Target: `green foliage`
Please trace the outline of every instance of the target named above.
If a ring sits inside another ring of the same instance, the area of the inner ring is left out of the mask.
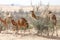
[[[51,29],[49,30],[53,29],[54,25],[52,21],[49,20],[49,18],[40,18],[39,20],[33,21],[33,24],[36,29],[42,31],[43,30],[45,30],[49,28]]]

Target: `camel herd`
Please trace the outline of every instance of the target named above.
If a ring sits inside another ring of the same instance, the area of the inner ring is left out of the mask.
[[[13,30],[15,31],[16,30],[16,32],[17,34],[21,27],[22,28],[24,29],[24,32],[27,31],[25,30],[29,28],[29,25],[28,20],[27,20],[24,18],[23,17],[19,19],[17,19],[17,21],[13,19],[10,17],[9,16],[7,20],[7,18],[4,19],[0,17],[0,21],[4,26],[6,29],[7,31],[8,29],[8,25],[10,22],[13,26]],[[46,17],[45,16],[46,19],[48,16],[49,21],[50,21],[54,24],[53,28],[53,32],[55,27],[56,29],[57,18],[56,20],[56,15],[54,13],[53,15],[51,11],[50,11],[46,14],[44,14],[42,17],[42,18],[44,18],[44,17],[43,16],[45,15]],[[33,21],[34,19],[39,20],[41,17],[41,16],[36,16],[34,12],[35,11],[30,11],[31,13],[31,17],[34,18]],[[57,28],[56,31],[56,35],[58,35],[57,32]],[[9,20],[8,21],[8,19],[9,19]],[[9,23],[8,24],[8,22],[9,22]],[[49,29],[48,28],[48,30],[49,30]],[[38,32],[37,31],[37,33],[38,33]],[[14,28],[15,28],[15,29],[14,29]]]

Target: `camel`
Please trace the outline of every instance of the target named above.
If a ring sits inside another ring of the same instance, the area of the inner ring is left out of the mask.
[[[29,26],[29,25],[26,19],[24,18],[22,18],[17,21],[18,25],[18,30],[21,28],[25,29],[24,30],[24,34],[26,30]]]
[[[18,31],[22,28],[24,28],[24,33],[27,27],[28,28],[29,25],[28,24],[27,20],[24,18],[22,18],[16,21],[12,19],[11,21],[12,25],[17,29],[13,29],[17,31],[15,32],[18,33]]]
[[[10,29],[11,21],[12,17],[9,13],[8,11],[5,15],[4,13],[4,18],[3,20],[0,16],[0,20],[4,27],[6,28],[6,29],[8,33],[8,29]]]
[[[36,16],[34,13],[34,11],[30,11],[32,12],[31,16],[36,20],[37,20],[41,17],[40,16]]]
[[[21,28],[21,26],[25,27],[25,25],[28,29],[28,24],[26,19],[24,18],[22,18],[18,20],[18,24]]]
[[[13,26],[13,31],[16,31],[15,35],[16,33],[17,35],[18,30],[18,26],[16,21],[13,19],[12,18],[11,22],[14,27]]]
[[[7,18],[10,20],[4,19],[3,20],[0,16],[0,20],[3,25],[4,29],[5,28],[7,34],[8,32],[8,31],[10,28],[10,26],[9,26],[11,22],[11,19]]]
[[[7,24],[5,19],[3,20],[0,16],[0,20],[2,24],[3,24],[7,31],[8,27],[8,24]]]
[[[30,11],[32,12],[31,16],[36,19],[37,19],[36,14],[35,16],[34,11]]]
[[[57,19],[55,14],[53,14],[50,10],[48,14],[48,15],[50,19],[50,21],[52,22],[53,28],[53,30],[52,37],[55,29],[56,31],[56,35],[58,36],[56,24],[57,24]]]
[[[56,31],[56,35],[58,36],[56,24],[57,24],[57,19],[55,14],[53,14],[53,12],[46,10],[46,11],[42,16],[43,18],[47,18],[48,19],[47,23],[48,22],[50,21],[50,25],[51,24],[53,28],[52,33],[52,37],[55,29]],[[49,32],[49,28],[48,31]],[[49,33],[47,34],[49,35]]]

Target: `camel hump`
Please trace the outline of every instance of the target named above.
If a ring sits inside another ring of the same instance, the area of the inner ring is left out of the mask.
[[[26,22],[28,21],[24,18],[21,18],[22,21]]]

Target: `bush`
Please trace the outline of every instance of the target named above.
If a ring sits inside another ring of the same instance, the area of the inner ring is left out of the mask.
[[[52,23],[53,22],[48,19],[50,18],[40,18],[39,20],[33,21],[33,24],[36,30],[41,31],[46,30],[47,31],[49,27],[51,31],[52,28],[53,30],[54,24]]]

